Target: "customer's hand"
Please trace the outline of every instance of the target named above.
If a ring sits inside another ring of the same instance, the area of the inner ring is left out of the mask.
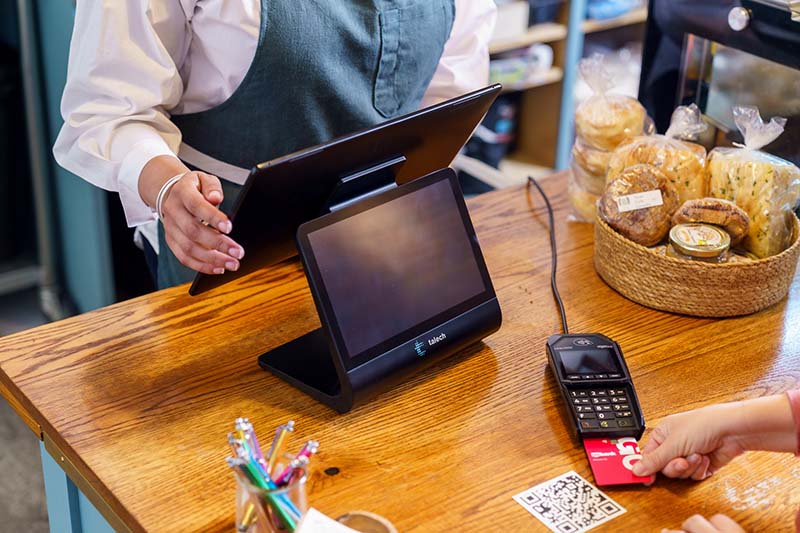
[[[707,520],[702,515],[695,515],[686,520],[682,525],[680,530],[670,530],[664,529],[661,533],[745,533],[745,530],[729,517],[721,514],[717,514]]]
[[[180,180],[170,188],[162,202],[163,225],[167,244],[180,262],[191,269],[208,274],[221,274],[228,270],[234,271],[239,269],[239,260],[244,257],[244,249],[227,235],[232,229],[232,223],[218,207],[223,199],[223,192],[219,178],[202,172],[190,171],[176,157],[159,156],[147,163],[141,173],[139,181],[139,192],[145,202],[154,208],[160,188],[173,176],[183,174]]]
[[[648,441],[642,449],[642,459],[634,465],[633,472],[638,476],[649,476],[660,471],[668,477],[700,480],[705,478],[745,451],[745,444],[741,436],[729,431],[732,421],[736,419],[735,404],[718,404],[683,413],[668,416],[651,433]]]

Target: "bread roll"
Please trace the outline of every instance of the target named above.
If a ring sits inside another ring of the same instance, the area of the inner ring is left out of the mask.
[[[725,230],[730,236],[730,243],[731,247],[738,245],[748,233],[750,225],[750,219],[746,212],[730,201],[716,198],[706,198],[695,200],[690,200],[682,204],[672,219],[672,225],[687,223],[706,223],[718,226]]]
[[[603,188],[605,184],[605,178],[608,168],[610,159],[613,152],[595,149],[578,139],[577,139],[573,146],[572,154],[574,163],[578,165],[587,173],[594,176],[603,176],[604,181]],[[598,194],[602,193],[601,190]]]
[[[749,231],[741,243],[743,248],[761,258],[777,255],[789,247],[793,243],[794,215],[792,210],[800,194],[800,170],[789,162],[760,151],[718,148],[709,155],[709,196],[730,200],[746,212],[750,219]]]
[[[595,175],[588,172],[574,159],[571,167],[573,182],[582,189],[599,197],[604,192],[606,180],[605,174]]]
[[[593,148],[608,151],[612,151],[625,140],[639,136],[643,133],[646,114],[644,107],[635,99],[628,97],[616,95],[595,96],[582,103],[577,109],[575,119],[577,135],[584,143]]]
[[[644,246],[653,246],[662,241],[671,228],[671,219],[679,205],[675,188],[667,177],[656,167],[649,165],[637,165],[627,169],[607,185],[598,207],[599,214],[608,224],[626,238]],[[661,205],[626,211],[620,211],[621,198],[634,194],[660,190]]]
[[[648,164],[658,167],[670,180],[675,187],[681,204],[689,200],[706,197],[707,178],[706,159],[706,151],[704,147],[694,143],[676,140],[659,135],[646,137],[641,137],[625,142],[616,149],[610,159],[607,174],[607,182],[611,181],[627,168],[637,164]]]
[[[572,181],[570,181],[568,193],[573,210],[573,214],[576,220],[582,222],[589,222],[594,223],[597,212],[597,204],[600,196],[590,192],[578,186]]]

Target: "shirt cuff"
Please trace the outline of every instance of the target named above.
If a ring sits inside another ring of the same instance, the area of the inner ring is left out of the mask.
[[[786,393],[788,397],[795,424],[795,429],[798,447],[795,452],[796,456],[800,457],[800,390],[791,390]]]
[[[144,166],[153,158],[166,155],[178,158],[169,147],[161,138],[144,140],[134,145],[133,149],[126,155],[121,164],[118,178],[119,194],[125,215],[128,227],[134,227],[142,225],[157,219],[156,211],[143,201],[139,193],[138,186],[139,177]]]

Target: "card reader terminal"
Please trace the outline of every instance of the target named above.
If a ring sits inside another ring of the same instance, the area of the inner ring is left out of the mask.
[[[566,405],[571,424],[579,439],[602,437],[631,437],[640,438],[645,428],[645,424],[631,377],[618,344],[605,336],[597,334],[552,335],[547,342],[548,359]]]

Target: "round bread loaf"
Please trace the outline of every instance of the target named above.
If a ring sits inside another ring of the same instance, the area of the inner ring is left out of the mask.
[[[703,198],[707,193],[706,151],[704,147],[694,143],[676,140],[659,135],[655,135],[626,141],[615,150],[610,158],[607,171],[607,182],[611,181],[627,168],[637,164],[648,164],[658,167],[670,180],[676,188],[680,203],[693,199]]]
[[[577,221],[594,223],[597,212],[597,204],[600,196],[586,190],[579,186],[571,180],[568,189],[568,193],[573,210],[573,215]]]
[[[662,241],[670,230],[672,217],[679,205],[675,188],[668,178],[656,167],[649,165],[635,165],[625,170],[614,180],[608,184],[598,206],[599,214],[608,225],[630,240],[644,246],[652,246]],[[628,210],[620,209],[620,204],[626,204],[621,198],[634,194],[646,192],[660,190],[661,204],[643,208]]]
[[[602,96],[594,97],[582,103],[577,109],[575,119],[577,136],[586,144],[599,150],[612,151],[625,140],[642,135],[644,127],[646,114],[644,107],[634,98],[615,95]]]
[[[574,163],[578,165],[587,173],[594,176],[603,176],[605,185],[605,178],[611,157],[613,152],[595,149],[578,139],[577,139],[573,146],[572,154]]]
[[[725,230],[731,237],[731,247],[738,245],[749,232],[750,224],[750,219],[746,212],[730,201],[716,198],[705,198],[685,201],[672,218],[672,225],[687,223],[706,223],[718,226]]]
[[[590,173],[579,164],[578,164],[577,160],[573,160],[571,167],[572,177],[575,184],[579,187],[599,197],[604,192],[606,181],[605,174],[595,175]]]

